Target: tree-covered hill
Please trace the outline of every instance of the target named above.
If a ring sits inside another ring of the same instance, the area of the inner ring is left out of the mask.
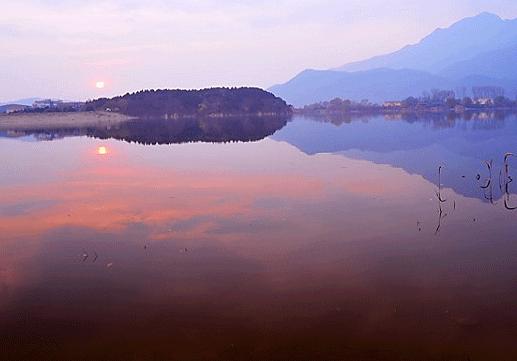
[[[257,88],[212,88],[199,90],[145,90],[112,98],[103,98],[87,102],[84,110],[91,111],[110,111],[119,112],[130,116],[143,117],[175,118],[200,116],[215,117],[251,115],[287,115],[292,112],[291,107],[283,100],[264,90]]]

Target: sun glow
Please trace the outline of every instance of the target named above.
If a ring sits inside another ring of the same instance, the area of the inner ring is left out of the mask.
[[[95,85],[97,89],[101,89],[105,88],[105,82],[103,81],[97,81]]]
[[[97,148],[97,154],[100,155],[107,155],[108,151],[106,147],[105,146],[101,146]]]

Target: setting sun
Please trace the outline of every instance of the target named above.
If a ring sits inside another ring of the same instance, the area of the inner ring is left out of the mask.
[[[97,154],[100,155],[106,155],[108,152],[107,148],[103,146],[101,146],[97,148]]]
[[[97,81],[95,85],[97,89],[103,89],[105,86],[105,82],[103,81]]]

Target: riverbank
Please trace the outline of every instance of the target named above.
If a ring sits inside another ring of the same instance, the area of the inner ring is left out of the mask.
[[[45,129],[80,128],[93,127],[104,127],[119,124],[135,118],[121,114],[112,112],[99,112],[69,112],[41,113],[20,113],[0,116],[0,130],[12,130]]]

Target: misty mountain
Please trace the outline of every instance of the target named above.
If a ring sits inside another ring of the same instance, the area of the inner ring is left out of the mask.
[[[27,105],[17,104],[7,104],[5,105],[0,105],[0,114],[4,113],[8,113],[22,110],[28,107]]]
[[[496,78],[517,79],[517,70],[516,66],[517,60],[517,45],[515,45],[510,47],[481,53],[469,59],[451,65],[441,71],[440,75],[451,78],[459,78],[466,77],[470,75],[479,75]]]
[[[15,104],[28,106],[32,106],[35,101],[40,100],[42,99],[40,98],[35,97],[33,98],[27,98],[10,101],[4,102],[0,102],[0,106],[8,105],[11,104]]]
[[[478,54],[517,45],[517,20],[503,20],[499,16],[488,13],[483,13],[477,16],[464,19],[445,29],[438,29],[414,45],[409,45],[396,52],[345,65],[335,70],[352,71],[370,70],[383,67],[395,69],[402,69],[407,68],[421,70],[436,73],[456,63],[467,60]]]
[[[375,69],[371,71],[347,72],[328,70],[308,70],[304,71],[285,84],[271,87],[270,91],[295,106],[300,106],[311,103],[328,100],[337,97],[356,100],[367,99],[371,101],[378,102],[389,99],[399,99],[406,98],[416,92],[419,94],[431,88],[446,88],[450,86],[450,82],[446,78],[416,70]]]
[[[337,97],[359,101],[363,99],[378,103],[388,100],[404,99],[410,96],[417,96],[432,89],[450,89],[455,90],[461,88],[470,89],[475,86],[497,86],[506,89],[507,95],[517,94],[517,81],[473,75],[458,79],[454,79],[417,70],[404,69],[400,70],[388,69],[375,69],[370,71],[350,72],[327,70],[306,70],[288,82],[282,85],[273,86],[270,91],[293,105],[298,107],[308,104],[332,99]]]
[[[445,29],[438,29],[417,44],[407,46],[396,52],[349,64],[333,70],[305,70],[286,83],[274,86],[268,89],[296,107],[337,97],[346,98],[357,101],[364,99],[379,103],[388,100],[404,99],[410,96],[419,96],[433,88],[455,90],[459,88],[470,89],[475,86],[499,86],[505,88],[507,96],[514,98],[517,94],[517,73],[514,63],[517,58],[517,20],[504,20],[493,14],[483,13],[477,16],[464,19]]]

